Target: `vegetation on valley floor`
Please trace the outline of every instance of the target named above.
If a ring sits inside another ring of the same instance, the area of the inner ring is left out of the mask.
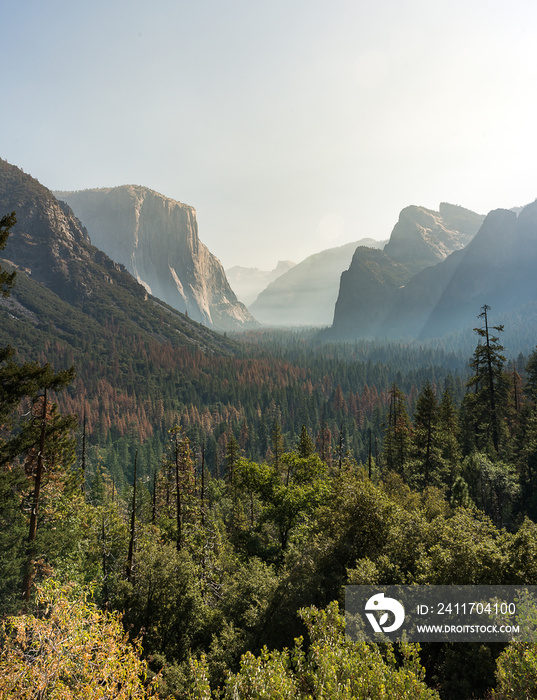
[[[105,362],[105,337],[113,338],[115,320],[107,319],[95,344],[87,336],[54,339],[53,329],[47,330],[37,358],[26,354],[28,347],[2,351],[0,369],[0,603],[3,619],[0,635],[0,689],[4,698],[99,697],[257,698],[409,698],[532,697],[537,683],[534,646],[472,644],[375,647],[348,642],[342,634],[343,589],[346,584],[537,584],[537,502],[537,353],[508,364],[500,342],[501,328],[490,328],[490,310],[484,309],[470,366],[461,357],[438,350],[425,350],[420,365],[413,348],[350,346],[315,347],[297,338],[276,353],[258,346],[226,356],[206,354],[133,335]],[[79,413],[77,434],[72,411]],[[55,372],[43,362],[54,359]],[[77,379],[68,371],[75,363]]]

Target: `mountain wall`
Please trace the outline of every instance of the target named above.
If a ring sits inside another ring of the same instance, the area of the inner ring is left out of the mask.
[[[140,283],[153,295],[205,325],[221,330],[239,329],[256,325],[256,321],[232,291],[220,262],[199,239],[195,208],[165,197],[145,187],[130,185],[106,189],[96,189],[74,192],[55,192],[56,196],[67,203],[86,227],[93,243],[114,260],[123,264]]]
[[[39,332],[52,334],[59,339],[68,338],[75,345],[87,343],[94,347],[117,334],[116,347],[130,337],[144,338],[148,341],[164,341],[173,345],[189,345],[215,353],[229,346],[227,340],[148,294],[147,290],[121,265],[91,244],[88,233],[67,204],[58,201],[46,187],[17,167],[0,159],[0,213],[15,212],[17,220],[1,256],[19,271],[11,296],[1,304],[10,309],[10,319],[31,320],[35,327],[34,342],[39,342]]]
[[[438,212],[413,205],[402,210],[384,251],[393,260],[409,266],[416,271],[439,262],[456,250],[464,248],[472,239],[479,229],[485,217],[459,206],[441,202]]]
[[[500,209],[489,212],[477,233],[463,249],[457,250],[440,262],[398,280],[390,273],[391,267],[386,258],[381,261],[382,274],[373,275],[358,250],[349,270],[342,278],[332,332],[334,337],[369,337],[373,335],[381,337],[426,339],[473,328],[481,308],[485,304],[491,307],[495,316],[509,321],[510,316],[517,324],[537,303],[537,201],[522,209],[518,216],[515,211]]]
[[[421,295],[436,299],[418,337],[428,337],[440,335],[472,325],[479,310],[486,303],[497,313],[510,313],[537,299],[537,201],[523,209],[518,216],[514,212],[502,209],[494,210],[488,214],[479,232],[462,253],[453,260],[448,258],[442,265],[448,272],[433,275],[426,285],[423,280],[416,280],[413,285]],[[405,290],[401,296],[405,301],[408,294]]]
[[[349,265],[355,250],[359,245],[377,247],[385,244],[369,238],[342,246],[325,250],[308,257],[270,284],[261,292],[256,300],[249,308],[257,319],[263,323],[276,326],[298,326],[302,325],[321,326],[329,326],[333,319],[334,307],[338,294],[340,275]]]
[[[452,255],[457,259],[457,253],[470,243],[477,233],[485,217],[458,206],[442,202],[438,212],[417,206],[409,206],[402,210],[385,248],[373,255],[365,248],[358,248],[353,257],[350,267],[342,276],[331,328],[327,335],[334,338],[382,337],[407,336],[421,332],[430,313],[432,302],[440,300],[442,279],[446,285],[452,268],[440,266]],[[431,288],[426,292],[412,284],[413,278],[427,280],[432,277]]]
[[[391,307],[401,286],[409,279],[411,272],[407,266],[393,260],[381,250],[359,247],[355,252],[348,270],[341,274],[339,293],[335,306],[332,327],[329,332],[330,336],[342,339],[373,337],[381,334],[387,309]]]

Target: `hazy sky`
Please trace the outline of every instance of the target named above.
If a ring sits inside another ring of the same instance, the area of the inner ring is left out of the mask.
[[[141,184],[196,207],[201,240],[228,266],[239,264],[271,269],[280,258],[299,261],[311,253],[365,237],[388,238],[402,208],[412,203],[434,208],[443,200],[481,212],[528,203],[537,197],[537,3],[525,0],[161,0],[2,0],[0,156],[31,174],[51,189],[78,189],[126,184]]]

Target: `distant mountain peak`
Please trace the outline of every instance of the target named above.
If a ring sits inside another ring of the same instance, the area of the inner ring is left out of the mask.
[[[290,269],[296,265],[297,264],[292,261],[288,260],[279,260],[277,263],[275,270],[276,272],[280,272],[281,271],[282,273]]]
[[[226,274],[232,288],[242,302],[248,306],[254,302],[258,296],[266,287],[280,276],[295,266],[294,262],[286,260],[285,261],[279,260],[275,269],[268,271],[259,269],[240,266],[234,266],[226,270]]]
[[[445,203],[440,203],[439,212],[421,206],[411,205],[403,209],[393,230],[389,241],[384,250],[393,260],[409,265],[416,271],[428,265],[434,264],[444,259],[453,252],[466,246],[477,232],[485,217],[459,206]]]

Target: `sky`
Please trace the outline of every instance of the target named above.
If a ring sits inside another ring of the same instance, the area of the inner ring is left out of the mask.
[[[227,268],[240,265],[270,270],[283,258],[297,262],[314,253],[366,237],[388,239],[402,208],[414,204],[436,209],[443,200],[481,213],[526,204],[537,198],[537,3],[524,0],[95,0],[2,0],[0,157],[30,173],[51,190],[73,190],[129,184],[143,185],[196,208],[200,238]]]

